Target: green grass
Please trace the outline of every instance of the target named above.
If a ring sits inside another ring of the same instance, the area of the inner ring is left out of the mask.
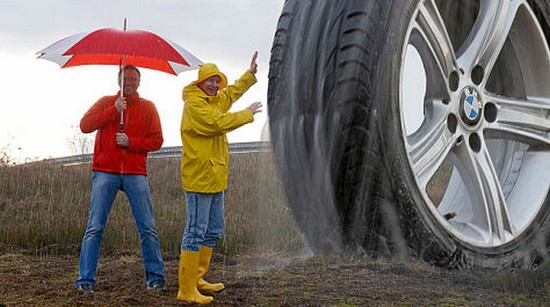
[[[46,162],[36,162],[14,166],[0,166],[0,250],[25,250],[37,254],[60,253],[77,253],[86,227],[91,193],[91,175],[90,164],[66,167]],[[303,242],[288,206],[269,153],[256,154],[234,154],[231,159],[229,187],[225,194],[225,235],[218,245],[217,251],[230,256],[255,251],[269,251],[284,252],[303,247]],[[180,162],[178,158],[164,159],[149,159],[148,168],[151,193],[162,252],[166,257],[178,257],[185,221],[185,197],[181,187],[179,172]],[[104,235],[102,245],[102,254],[140,254],[138,235],[127,199],[123,193],[119,193],[115,200]]]

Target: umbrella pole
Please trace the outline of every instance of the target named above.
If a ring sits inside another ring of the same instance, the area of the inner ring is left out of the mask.
[[[120,68],[121,70],[121,74],[120,89],[121,87],[120,94],[120,98],[124,99],[124,56],[122,56]],[[120,121],[119,128],[121,134],[124,130],[123,116],[124,110],[121,110],[120,115]]]
[[[121,88],[121,98],[124,98],[124,55],[122,55],[120,67],[121,71],[121,80],[120,84]],[[121,109],[120,116],[120,132],[121,134],[124,130],[123,115],[124,111],[122,110]],[[127,25],[127,18],[125,18],[124,21],[123,30],[126,31]]]

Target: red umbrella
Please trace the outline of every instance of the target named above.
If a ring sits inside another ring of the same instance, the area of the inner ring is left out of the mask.
[[[138,30],[126,30],[126,19],[123,30],[110,28],[106,28],[86,33],[82,33],[67,37],[37,52],[38,58],[46,59],[55,62],[63,68],[84,65],[117,65],[121,67],[125,65],[131,65],[160,71],[176,75],[184,71],[196,69],[202,64],[200,60],[182,47],[171,41],[148,31]]]
[[[82,33],[67,37],[53,44],[38,52],[38,58],[46,59],[59,64],[62,68],[83,65],[121,65],[123,58],[125,65],[130,65],[157,70],[176,75],[187,70],[196,69],[203,63],[196,57],[182,47],[167,39],[150,32],[141,30],[127,30],[125,25],[123,30],[110,28],[106,28],[86,33]]]

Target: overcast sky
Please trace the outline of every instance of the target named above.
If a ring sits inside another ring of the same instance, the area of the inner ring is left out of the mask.
[[[214,62],[227,76],[231,84],[247,69],[254,51],[259,50],[258,83],[234,106],[233,111],[241,110],[254,101],[263,101],[265,110],[256,117],[256,121],[229,134],[229,142],[253,141],[261,139],[267,117],[267,79],[270,50],[277,22],[284,0],[55,0],[48,1],[32,0],[0,0],[0,81],[2,93],[0,119],[0,150],[8,148],[11,157],[19,160],[62,156],[74,154],[74,149],[69,146],[69,140],[79,137],[78,122],[88,108],[101,96],[115,94],[118,89],[116,78],[118,68],[111,66],[85,66],[62,69],[52,62],[36,59],[36,52],[64,37],[101,28],[123,28],[124,17],[128,19],[128,28],[150,31],[174,41],[195,55],[204,62]],[[182,107],[181,88],[197,78],[197,71],[183,72],[178,77],[142,68],[142,78],[139,90],[140,95],[155,102],[161,118],[165,141],[163,146],[180,146],[179,128]]]

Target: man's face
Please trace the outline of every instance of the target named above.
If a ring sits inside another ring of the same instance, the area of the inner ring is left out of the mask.
[[[217,75],[215,75],[198,84],[198,87],[202,90],[208,95],[211,96],[215,96],[217,93],[220,87],[221,78]]]
[[[129,96],[134,94],[137,90],[140,84],[140,77],[139,73],[132,69],[128,69],[124,70],[124,96]],[[119,77],[119,84],[121,80],[121,77]]]

